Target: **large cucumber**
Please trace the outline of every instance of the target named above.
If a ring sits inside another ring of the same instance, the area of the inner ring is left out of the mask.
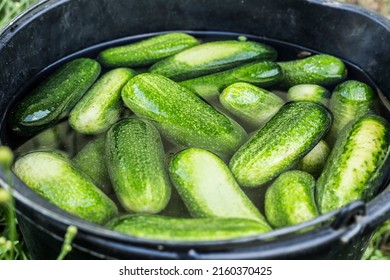
[[[219,112],[194,94],[171,80],[160,75],[145,73],[132,78],[125,86],[122,91],[122,97],[126,106],[130,108],[134,113],[141,117],[152,121],[164,136],[171,142],[184,146],[203,148],[218,153],[227,154],[231,154],[242,144],[246,137],[246,133],[240,125],[231,119]]]
[[[312,149],[321,139],[324,136],[331,124],[331,115],[327,109],[320,104],[309,102],[293,102],[285,104],[274,117],[261,129],[246,142],[233,156],[229,165],[239,184],[246,187],[253,187],[261,185],[271,180],[289,168]]]
[[[121,90],[124,85],[135,75],[135,71],[125,68],[119,68],[110,71],[103,75],[81,99],[72,110],[69,117],[69,123],[72,128],[81,133],[86,134],[98,134],[106,130],[119,119],[122,109]]]
[[[33,92],[20,101],[12,110],[9,119],[11,129],[16,133],[22,135],[33,135],[55,124],[72,109],[82,96],[95,81],[100,73],[101,66],[94,60],[87,58],[81,58],[70,61],[58,69],[41,83]]]
[[[113,216],[117,214],[117,208],[115,204],[81,172],[65,157],[60,152],[52,151],[36,151],[24,155],[15,162],[13,169],[15,173],[22,181],[36,192],[60,208],[88,221],[101,224],[104,223]]]
[[[193,36],[183,33],[169,33],[142,40],[142,41],[127,45],[110,48],[102,51],[98,56],[98,61],[107,67],[126,67],[147,66],[167,57],[175,54],[181,51],[196,45],[199,43]]]
[[[255,236],[263,233],[269,231],[269,228],[253,220],[236,218],[180,218],[152,215],[128,215],[115,219],[106,225],[107,227],[119,232],[144,239],[148,239],[170,241],[200,241],[225,240],[243,237]]]
[[[258,60],[272,60],[276,59],[277,55],[276,51],[271,47],[260,43],[248,41],[244,42],[231,40],[233,41],[219,41],[206,43],[193,47],[161,61],[153,65],[149,70],[153,73],[162,75],[172,79],[172,80],[179,81],[196,77],[220,71],[234,67],[240,64]]]
[[[263,223],[265,227],[267,225],[263,216],[240,188],[229,169],[221,159],[215,155],[203,149],[191,148],[180,152],[173,157],[170,163],[169,170],[172,181],[187,207],[192,216],[200,218],[204,217],[241,218],[253,219]]]
[[[332,210],[342,207],[354,200],[361,199],[367,201],[373,197],[384,182],[384,176],[386,176],[383,171],[389,163],[390,129],[388,122],[384,119],[378,116],[372,115],[366,115],[353,122],[349,123],[342,131],[332,150],[321,175],[317,182],[316,190],[317,204],[321,213],[325,213]]]
[[[262,62],[248,64],[231,69],[216,73],[204,76],[183,81],[180,84],[201,97],[207,100],[218,98],[223,89],[234,83],[241,82],[245,82],[262,87],[267,87],[276,84],[282,76],[282,71],[278,64],[273,62],[266,61]]]
[[[121,204],[125,209],[139,213],[155,213],[159,212],[165,208],[170,198],[171,188],[167,170],[165,166],[165,157],[160,136],[156,128],[147,122],[139,119],[132,118],[128,118],[120,121],[113,125],[108,131],[106,137],[106,154],[107,166],[114,190]]]

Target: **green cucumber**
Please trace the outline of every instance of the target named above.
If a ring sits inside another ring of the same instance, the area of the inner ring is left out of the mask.
[[[18,177],[28,186],[43,197],[60,208],[83,219],[100,224],[104,223],[117,214],[117,208],[115,204],[81,172],[73,165],[69,159],[65,157],[62,153],[54,151],[36,151],[24,155],[17,159],[14,165],[13,170]]]
[[[301,85],[297,85],[290,88],[287,93],[287,97],[288,101],[305,101],[316,102],[321,104],[327,107],[328,105],[331,94],[330,93],[327,89],[319,85],[313,84],[299,84]]]
[[[219,98],[222,105],[230,112],[238,118],[246,123],[257,127],[264,123],[268,120],[283,106],[284,102],[282,99],[273,93],[250,84],[241,82],[239,83],[234,83],[223,90]]]
[[[103,132],[119,119],[122,109],[121,90],[124,85],[135,75],[135,71],[125,68],[118,68],[108,72],[101,77],[81,99],[71,111],[69,118],[69,123],[71,127],[80,133],[87,134],[98,134]]]
[[[277,56],[276,51],[271,47],[260,43],[248,41],[244,42],[236,41],[218,41],[205,43],[191,48],[163,60],[153,65],[150,69],[151,73],[162,75],[176,81],[184,80],[228,69],[239,65],[257,60],[275,60]]]
[[[154,215],[126,215],[113,220],[107,224],[107,228],[143,239],[147,239],[169,241],[207,241],[226,240],[243,237],[255,236],[269,231],[269,228],[255,221],[249,219],[231,218],[178,218]]]
[[[62,66],[47,78],[36,88],[16,105],[12,110],[9,119],[9,123],[12,130],[19,135],[30,136],[35,134],[55,124],[69,112],[99,76],[101,68],[97,62],[88,58],[79,58],[71,61]]]
[[[390,127],[387,121],[379,116],[371,115],[366,115],[358,119],[354,122],[350,122],[342,131],[340,136],[336,142],[327,160],[323,171],[317,182],[316,190],[317,204],[321,213],[325,213],[340,208],[353,201],[361,199],[367,201],[375,195],[379,187],[383,186],[384,180],[383,170],[388,165],[390,141]]]
[[[127,210],[139,213],[157,213],[164,209],[168,203],[171,192],[171,188],[168,174],[165,164],[165,156],[160,136],[156,128],[144,120],[132,118],[126,118],[113,125],[108,131],[106,135],[106,154],[107,166],[114,190],[122,206]]]
[[[331,114],[326,108],[319,104],[310,102],[291,102],[284,105],[276,115],[275,115],[233,155],[229,165],[235,177],[240,185],[246,187],[253,187],[265,184],[294,165],[300,159],[304,156],[320,141],[327,131],[331,124]]]
[[[182,198],[192,216],[198,218],[214,217],[229,218],[243,218],[256,220],[266,225],[265,219],[241,189],[227,166],[219,157],[205,150],[195,148],[191,148],[182,151],[175,155],[172,159],[169,166],[169,171],[171,179],[178,192]]]
[[[194,147],[207,149],[213,152],[225,154],[232,154],[243,142],[247,135],[243,128],[237,123],[218,111],[191,92],[171,80],[160,75],[145,73],[136,76],[129,81],[122,90],[122,97],[125,105],[140,117],[150,120],[168,140],[176,144],[187,147]]]
[[[125,67],[148,66],[162,59],[199,44],[199,42],[193,36],[183,33],[169,33],[160,35],[127,45],[110,48],[100,52],[97,59],[103,65],[107,67]]]
[[[295,171],[288,171],[280,175],[267,190],[265,197],[265,214],[270,224],[276,228],[289,226],[301,223],[313,219],[319,215],[315,201],[314,195],[315,187],[315,179],[309,174],[303,171],[293,170]]]
[[[299,161],[298,166],[299,169],[309,173],[315,177],[316,178],[318,178],[325,165],[325,164],[330,152],[330,149],[327,143],[323,140],[321,140],[312,150]]]
[[[318,54],[302,59],[284,62],[278,62],[283,71],[284,75],[279,86],[283,88],[288,88],[300,84],[315,84],[323,86],[333,85],[342,81],[346,77],[347,73],[345,65],[339,58],[330,55],[322,54]]]
[[[106,165],[105,154],[105,137],[101,136],[86,144],[76,155],[73,159],[74,164],[82,171],[89,176],[96,186],[98,186],[104,193],[108,194],[112,193],[112,188],[108,172]]]
[[[270,86],[276,84],[282,76],[282,71],[278,64],[273,62],[266,61],[264,62],[254,63],[248,64],[231,69],[216,73],[196,78],[183,81],[178,83],[203,98],[207,100],[214,98],[218,98],[223,89],[234,83],[241,82],[246,82],[257,86],[264,87]]]
[[[376,94],[370,86],[361,82],[353,80],[348,80],[337,86],[332,95],[330,102],[330,109],[333,113],[334,119],[331,129],[327,136],[327,140],[333,145],[342,129],[350,122],[374,110]]]

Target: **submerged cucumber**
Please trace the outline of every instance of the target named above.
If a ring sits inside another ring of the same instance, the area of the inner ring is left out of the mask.
[[[189,218],[177,218],[153,215],[128,215],[115,219],[106,225],[107,227],[116,231],[140,238],[169,241],[201,241],[224,240],[242,237],[255,236],[266,232],[270,229],[257,222],[249,219],[229,218]]]
[[[107,67],[124,67],[147,66],[152,64],[160,60],[196,45],[199,43],[193,36],[183,33],[169,33],[150,38],[142,41],[127,45],[110,48],[102,51],[98,56],[98,61]]]
[[[187,207],[192,216],[199,218],[203,217],[240,218],[254,219],[266,225],[265,219],[241,189],[237,183],[229,169],[222,160],[215,155],[205,150],[192,148],[180,152],[173,157],[170,163],[169,170],[172,181]]]
[[[235,41],[219,41],[206,43],[193,47],[161,61],[153,65],[150,69],[151,73],[162,75],[176,81],[180,81],[228,69],[236,66],[240,64],[258,60],[272,60],[276,59],[277,55],[276,51],[271,47],[260,43],[247,41],[245,42]]]
[[[331,95],[329,91],[325,88],[321,86],[313,84],[301,84],[292,87],[288,90],[287,97],[288,101],[305,101],[316,102],[321,104],[325,106],[328,106],[329,100]]]
[[[131,109],[134,113],[140,117],[150,120],[169,141],[184,146],[203,148],[217,153],[228,154],[232,154],[242,143],[246,137],[246,133],[240,125],[218,111],[188,90],[174,82],[160,75],[144,73],[132,78],[125,86],[122,91],[122,97],[126,106]]]
[[[258,127],[270,118],[283,106],[284,102],[282,99],[273,93],[250,84],[240,82],[242,83],[235,83],[225,88],[220,96],[220,103],[230,112],[240,119],[251,125]]]
[[[94,60],[87,58],[81,58],[70,61],[58,69],[46,79],[30,94],[20,101],[12,110],[9,119],[9,123],[12,130],[17,134],[26,136],[33,135],[55,124],[68,113],[97,78],[100,73],[101,66]]]
[[[349,123],[342,132],[329,156],[323,171],[316,185],[317,204],[321,213],[325,213],[342,207],[355,200],[361,199],[367,201],[372,198],[384,181],[383,169],[388,165],[388,158],[390,143],[390,128],[388,122],[379,116],[369,115],[360,118],[354,122]]]
[[[321,140],[311,151],[300,160],[298,164],[298,168],[313,175],[316,178],[318,178],[325,165],[325,164],[330,152],[330,149],[327,143],[323,140]]]
[[[118,122],[109,129],[106,136],[106,154],[107,166],[114,190],[122,206],[127,210],[142,213],[157,213],[165,208],[170,198],[171,188],[167,170],[165,166],[165,157],[160,136],[156,128],[147,122],[139,119],[131,118],[127,118]]]
[[[287,171],[279,176],[267,190],[265,197],[265,212],[267,219],[271,225],[277,228],[298,224],[315,218],[315,217],[319,216],[314,197],[315,185],[315,179],[308,173],[301,171]]]
[[[253,187],[261,185],[271,180],[290,167],[309,152],[324,136],[331,124],[331,115],[326,108],[319,104],[310,102],[291,102],[283,106],[276,115],[273,116],[270,121],[245,143],[233,156],[229,165],[239,184],[245,187]]]
[[[347,74],[345,64],[339,59],[333,56],[324,54],[318,54],[303,59],[284,62],[279,62],[284,74],[282,81],[281,79],[280,87],[287,88],[300,84],[315,84],[325,86],[335,84],[343,80]]]
[[[81,99],[72,110],[69,117],[69,123],[72,128],[81,133],[86,134],[98,134],[106,130],[119,119],[122,109],[121,90],[128,80],[135,76],[135,71],[125,68],[119,68],[110,71],[103,75]]]
[[[38,151],[26,154],[19,158],[15,163],[13,169],[15,173],[23,182],[40,195],[60,208],[83,219],[100,224],[104,223],[113,216],[117,214],[117,208],[113,202],[82,173],[66,158],[60,152],[50,151]]]

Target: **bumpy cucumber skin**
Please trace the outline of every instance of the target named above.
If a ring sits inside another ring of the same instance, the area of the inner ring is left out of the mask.
[[[97,187],[81,172],[73,165],[69,159],[59,152],[53,151],[36,151],[24,155],[17,160],[14,165],[13,170],[18,177],[27,185],[36,192],[60,208],[83,219],[100,224],[104,223],[116,215],[118,211],[116,205]]]
[[[254,219],[267,225],[263,216],[241,189],[229,169],[221,159],[215,155],[203,149],[190,148],[182,151],[175,155],[170,162],[169,171],[172,181],[190,212],[193,217],[202,218],[206,217],[239,218]]]
[[[128,215],[115,219],[108,223],[107,227],[116,231],[144,239],[168,241],[207,241],[226,240],[243,237],[255,236],[263,233],[269,231],[269,228],[265,227],[261,224],[253,220],[248,219],[232,218],[178,218],[155,215]]]
[[[315,186],[315,179],[307,172],[293,170],[295,171],[288,171],[280,175],[267,190],[265,197],[265,214],[269,223],[276,228],[284,227],[301,223],[313,219],[319,215],[318,212],[314,196]]]
[[[290,88],[287,93],[287,97],[288,101],[307,101],[319,103],[327,107],[328,107],[329,103],[329,100],[331,96],[330,92],[325,88],[319,85],[313,84],[299,84],[301,85],[297,85]]]
[[[33,135],[55,124],[69,111],[73,108],[83,95],[99,76],[101,68],[97,62],[88,58],[80,58],[68,62],[57,70],[39,85],[36,89],[17,104],[13,109],[9,118],[11,130],[20,135],[27,136]]]
[[[97,60],[103,65],[107,67],[127,67],[148,66],[160,60],[194,46],[199,44],[198,40],[192,36],[184,33],[169,33],[153,37],[148,39],[128,45],[115,47],[104,50],[98,56]]]
[[[297,168],[304,171],[309,173],[315,177],[316,178],[318,178],[325,165],[327,159],[330,153],[330,149],[327,143],[323,140],[321,140],[312,150],[299,161]]]
[[[276,51],[271,47],[260,43],[248,41],[244,42],[236,41],[219,41],[206,43],[193,47],[161,61],[153,65],[150,69],[151,73],[162,75],[176,81],[180,81],[205,75],[225,70],[239,65],[257,60],[275,60],[277,56]]]
[[[267,61],[248,64],[231,69],[216,73],[196,78],[183,81],[178,83],[203,98],[207,100],[214,98],[218,98],[223,89],[234,83],[241,82],[251,83],[251,84],[262,87],[267,87],[278,83],[283,74],[281,69],[277,63]]]
[[[219,98],[222,105],[230,112],[238,118],[253,126],[259,126],[268,120],[283,106],[284,102],[282,99],[273,93],[250,84],[241,82],[239,83],[235,83],[224,89]]]
[[[135,76],[135,71],[127,68],[118,68],[108,72],[101,77],[81,99],[75,106],[70,113],[69,119],[69,123],[71,127],[80,133],[85,134],[98,134],[103,132],[106,130],[119,119],[122,109],[121,90],[128,80]]]
[[[106,154],[107,166],[114,190],[122,206],[127,210],[139,213],[157,213],[164,209],[168,203],[171,193],[171,189],[168,172],[165,163],[165,157],[160,136],[156,128],[152,125],[144,120],[132,118],[128,118],[120,121],[113,125],[108,131],[106,137]]]
[[[390,128],[388,122],[384,119],[378,116],[370,115],[366,115],[347,125],[342,131],[340,137],[337,141],[329,156],[323,171],[317,182],[316,190],[317,204],[321,213],[325,213],[342,207],[355,200],[361,199],[367,201],[372,198],[380,186],[384,183],[383,170],[389,162]]]
[[[280,83],[279,86],[283,88],[288,88],[300,84],[315,84],[323,86],[332,85],[342,81],[347,75],[345,64],[339,59],[331,55],[319,54],[302,59],[284,62],[279,62],[284,74],[283,78]]]
[[[100,188],[105,194],[109,194],[113,192],[108,172],[106,165],[105,154],[105,136],[101,136],[91,141],[82,148],[73,159],[74,164],[82,171],[89,176],[96,186]]]
[[[374,111],[376,94],[371,87],[364,83],[353,80],[348,80],[337,86],[332,95],[330,102],[330,110],[332,111],[334,118],[331,129],[327,136],[327,139],[330,144],[334,144],[342,129],[350,122],[372,111]]]
[[[176,144],[186,147],[194,147],[206,149],[216,153],[231,154],[244,142],[247,135],[245,131],[239,124],[216,110],[197,96],[183,87],[163,76],[154,74],[145,73],[136,76],[129,81],[122,90],[122,97],[125,105],[140,117],[150,120],[168,140]]]
[[[276,115],[275,115],[233,155],[229,165],[239,184],[244,187],[255,187],[268,182],[290,167],[309,152],[324,136],[331,124],[331,114],[326,108],[319,104],[310,102],[291,102],[284,105]]]

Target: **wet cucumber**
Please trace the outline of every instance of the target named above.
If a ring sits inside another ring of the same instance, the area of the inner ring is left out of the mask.
[[[38,151],[25,154],[16,161],[13,168],[16,175],[29,187],[55,205],[64,210],[88,221],[100,224],[104,223],[113,216],[117,214],[117,208],[115,204],[81,172],[73,165],[69,159],[63,156],[60,152],[52,151]]]
[[[173,183],[183,200],[192,216],[198,218],[212,217],[231,218],[243,218],[256,220],[267,226],[264,218],[257,208],[253,204],[241,189],[237,183],[229,169],[221,159],[215,155],[203,149],[190,148],[182,151],[175,155],[172,159],[169,166],[169,172]]]
[[[148,239],[170,241],[199,241],[226,240],[236,238],[254,236],[267,232],[270,228],[265,228],[260,224],[254,220],[234,218],[178,218],[153,215],[127,215],[116,219],[108,223],[107,227],[116,231],[144,239]]]
[[[282,99],[273,93],[264,89],[257,87],[248,83],[235,83],[224,89],[219,98],[222,105],[230,112],[243,121],[250,125],[257,127],[264,123],[269,119],[283,106],[284,102]]]
[[[168,203],[171,193],[171,189],[168,172],[165,166],[165,156],[160,136],[156,128],[144,120],[132,118],[126,118],[113,125],[108,131],[106,135],[106,154],[107,166],[114,190],[122,206],[127,210],[139,213],[157,213],[164,209]]]
[[[302,59],[284,62],[279,62],[279,64],[282,69],[284,74],[279,86],[283,88],[288,88],[300,84],[315,84],[325,86],[335,84],[342,81],[347,75],[345,64],[339,59],[331,55],[319,54]]]
[[[223,89],[234,83],[241,82],[251,83],[251,84],[262,87],[267,87],[277,83],[282,76],[282,72],[277,63],[267,61],[248,64],[231,69],[216,73],[196,78],[183,81],[178,83],[203,98],[207,100],[218,98]]]
[[[100,73],[101,66],[94,60],[87,58],[79,58],[71,61],[62,66],[41,83],[33,92],[20,101],[12,110],[9,119],[9,123],[12,130],[17,134],[26,136],[33,135],[55,124],[70,111],[97,78]]]
[[[276,51],[271,47],[260,43],[248,41],[244,42],[230,40],[232,41],[219,41],[206,43],[193,47],[161,61],[153,65],[150,69],[151,73],[162,75],[176,81],[180,81],[228,69],[239,65],[257,60],[275,60],[277,56]]]
[[[330,149],[327,143],[323,140],[321,140],[312,150],[299,161],[297,168],[304,171],[309,173],[315,177],[316,178],[318,178],[325,165],[325,164],[330,152]]]
[[[290,102],[283,106],[275,116],[274,116],[233,155],[229,165],[235,177],[240,185],[246,187],[255,187],[268,182],[289,168],[306,154],[320,141],[327,131],[331,123],[331,114],[326,108],[319,104],[310,102]]]
[[[192,36],[184,33],[168,33],[143,40],[139,42],[127,45],[110,48],[102,51],[98,56],[98,61],[107,67],[125,67],[148,66],[162,59],[199,44],[198,40]]]
[[[280,175],[267,190],[265,197],[265,212],[267,219],[271,225],[277,228],[298,224],[315,218],[319,215],[315,201],[314,195],[315,187],[315,179],[309,174],[304,171],[288,171]]]
[[[101,77],[81,99],[71,111],[69,118],[69,123],[71,127],[80,133],[85,134],[98,134],[106,130],[119,119],[122,109],[121,90],[124,85],[135,75],[135,71],[125,68],[118,68],[108,72]]]
[[[176,144],[187,147],[194,147],[207,149],[213,152],[225,154],[232,154],[242,144],[246,137],[246,133],[240,125],[231,119],[219,112],[194,94],[171,80],[160,75],[145,73],[136,76],[129,81],[122,90],[122,97],[125,105],[140,117],[150,120],[168,140]]]
[[[290,88],[287,93],[287,97],[288,101],[305,101],[316,102],[321,104],[325,106],[328,106],[329,100],[331,95],[329,91],[325,88],[321,86],[313,84],[299,84],[301,85],[297,85]]]
[[[390,128],[388,122],[379,116],[367,115],[360,118],[354,122],[349,123],[346,128],[342,130],[341,134],[336,143],[329,156],[323,171],[317,182],[316,190],[317,204],[321,213],[325,213],[342,207],[354,200],[361,199],[367,201],[372,198],[379,188],[384,182],[384,174],[383,169],[387,166],[389,161],[390,143]]]

